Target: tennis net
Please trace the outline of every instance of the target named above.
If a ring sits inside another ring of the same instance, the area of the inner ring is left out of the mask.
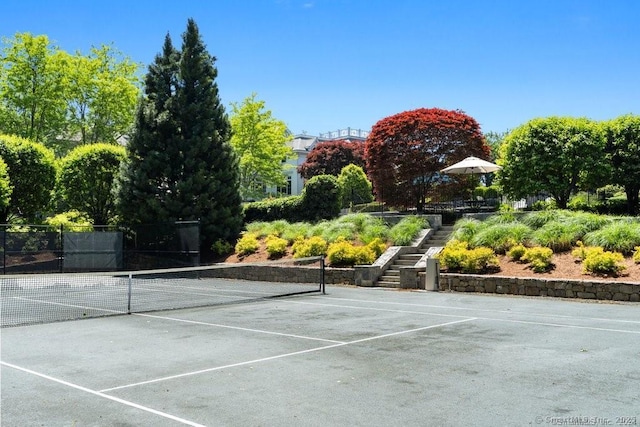
[[[115,315],[229,304],[310,293],[324,293],[324,260],[321,256],[308,258],[260,263],[243,263],[169,269],[103,273],[39,274],[9,275],[0,277],[1,327],[7,327]]]

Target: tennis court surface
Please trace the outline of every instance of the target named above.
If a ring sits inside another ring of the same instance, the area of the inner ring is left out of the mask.
[[[1,329],[1,424],[8,426],[413,426],[638,425],[640,409],[640,305],[565,300],[328,286],[325,294],[318,293],[235,304],[138,313],[50,323],[6,327]]]

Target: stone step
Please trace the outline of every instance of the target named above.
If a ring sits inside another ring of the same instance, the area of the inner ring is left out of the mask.
[[[399,285],[400,284],[400,280],[399,277],[387,276],[381,276],[379,280],[378,279],[378,283],[383,283],[381,282],[388,283],[395,283]]]
[[[417,257],[419,258],[414,258],[406,259],[398,258],[391,267],[392,268],[395,266],[411,266],[415,264],[421,258]]]
[[[399,280],[398,282],[394,282],[380,281],[381,280],[377,281],[376,286],[381,287],[393,288],[397,288],[401,286],[400,285]]]
[[[407,260],[412,259],[418,259],[422,256],[420,254],[416,253],[406,253],[408,254],[403,254],[398,257],[398,259],[403,259]]]

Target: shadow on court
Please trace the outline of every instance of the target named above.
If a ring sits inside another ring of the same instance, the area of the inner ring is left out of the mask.
[[[207,308],[197,308],[5,328],[1,330],[1,370],[2,426],[328,426],[333,425],[356,426],[565,425],[582,420],[605,425],[637,425],[640,414],[640,304],[592,303],[568,300],[330,287],[325,295],[320,294]]]

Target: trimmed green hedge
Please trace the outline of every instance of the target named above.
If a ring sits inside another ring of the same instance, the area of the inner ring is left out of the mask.
[[[292,196],[249,203],[244,207],[244,222],[285,220],[289,222],[318,221],[324,219],[331,219],[337,217],[340,212],[339,186],[336,177],[329,175],[319,175],[310,179],[305,186],[300,196]]]

